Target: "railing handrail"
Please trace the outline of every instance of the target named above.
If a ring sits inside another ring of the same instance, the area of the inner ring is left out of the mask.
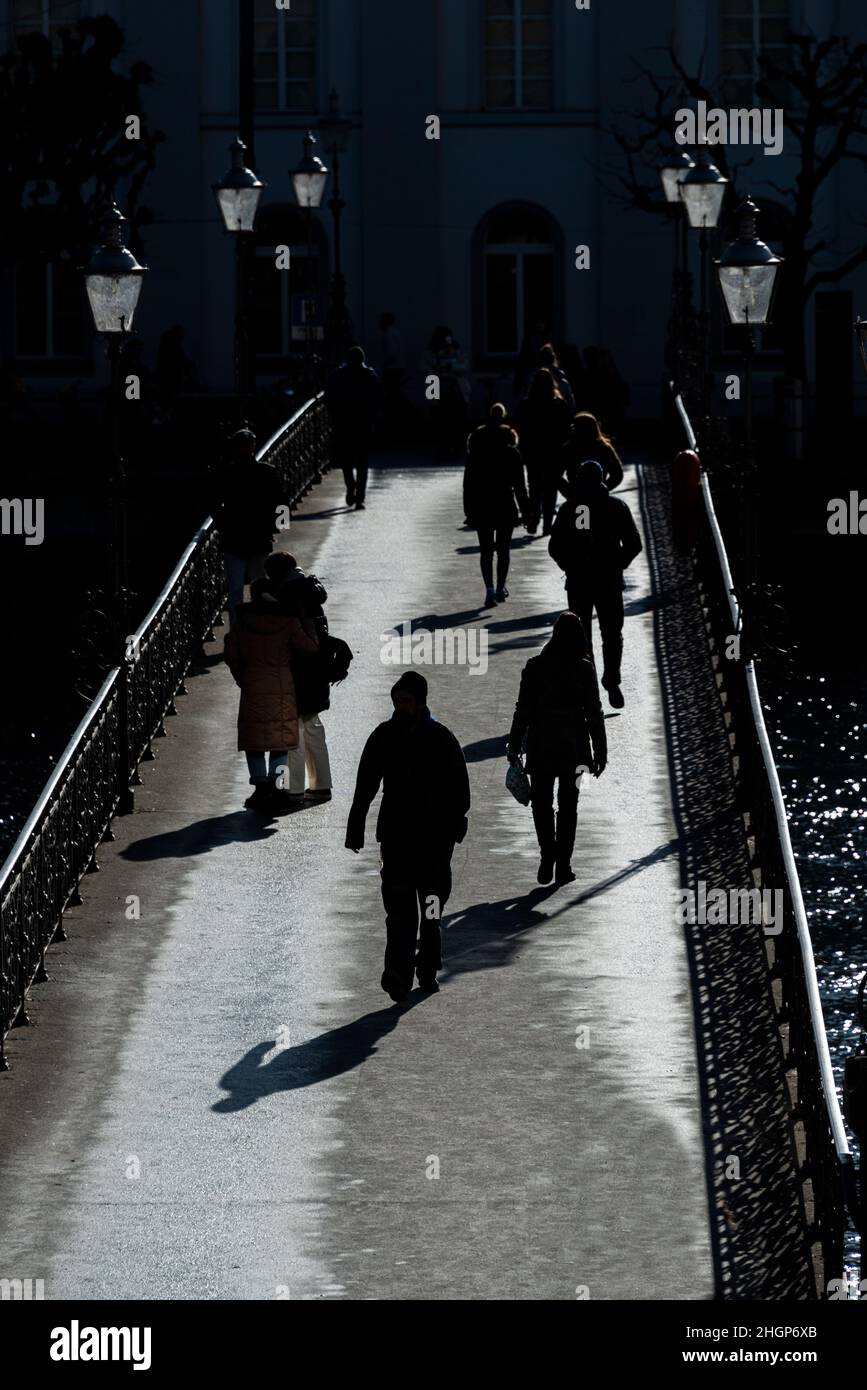
[[[137,659],[136,654],[138,646],[146,631],[158,615],[165,602],[175,588],[184,570],[201,542],[213,527],[213,519],[209,516],[198,529],[185,549],[159,594],[135,631],[128,640],[133,643],[133,663]]]
[[[85,738],[91,725],[97,720],[119,674],[120,668],[116,666],[108,672],[99,690],[70,738],[53,771],[0,869],[0,896],[24,851],[31,836],[41,819],[57,787],[62,780]]]
[[[744,666],[751,711],[772,800],[777,831],[790,893],[803,966],[807,998],[826,1112],[838,1159],[843,1167],[853,1161],[838,1097],[825,1024],[811,935],[792,843],[784,798],[762,709],[754,664],[751,659]],[[702,465],[701,474],[701,489],[710,528],[721,567],[733,621],[739,625],[740,611],[733,594],[734,585],[727,551],[716,514],[710,482]],[[696,450],[697,441],[682,399],[678,393],[675,402],[692,449]]]
[[[276,444],[285,432],[291,429],[292,427],[305,412],[313,407],[317,401],[324,398],[324,390],[306,400],[289,420],[279,427],[263,446],[259,449],[255,457],[257,461],[261,461],[265,456]]]

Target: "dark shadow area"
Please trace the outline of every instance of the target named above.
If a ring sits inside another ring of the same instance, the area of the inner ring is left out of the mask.
[[[449,614],[428,614],[409,620],[409,626],[410,632],[421,630],[429,631],[444,630],[471,623],[479,618],[485,609],[478,607]],[[401,632],[404,620],[400,620],[392,626]]]
[[[354,512],[354,507],[345,504],[314,512],[305,513],[296,516],[294,512],[291,519],[293,528],[307,522],[329,519],[337,515]]]
[[[559,609],[550,613],[529,617],[515,618],[486,624],[489,632],[494,633],[517,631],[521,631],[534,628],[552,627],[557,618],[563,610]]]
[[[729,1300],[778,1300],[811,1298],[812,1283],[790,1127],[781,1054],[761,928],[749,923],[718,926],[697,924],[674,927],[685,933],[690,965],[705,1141],[705,1158],[717,1298]],[[727,890],[752,887],[742,819],[736,805],[727,736],[690,559],[675,552],[671,542],[668,470],[649,467],[639,473],[641,508],[654,596],[654,634],[665,713],[665,728],[682,888],[696,890],[699,882]]]
[[[505,758],[505,753],[507,742],[507,734],[503,733],[497,736],[481,740],[463,747],[463,751],[466,763],[476,763],[496,758]]]
[[[216,848],[231,843],[246,843],[270,837],[277,833],[277,826],[252,812],[242,810],[194,822],[175,831],[167,832],[135,841],[122,851],[120,857],[139,862],[176,858],[187,858],[205,854]]]
[[[220,1078],[219,1087],[229,1093],[210,1108],[217,1113],[233,1113],[246,1108],[268,1095],[308,1087],[344,1074],[361,1065],[377,1051],[379,1041],[398,1026],[401,1016],[430,997],[416,990],[405,1005],[394,1005],[368,1014],[359,1019],[297,1045],[284,1048],[268,1063],[263,1065],[263,1060],[276,1044],[273,1040],[261,1042],[251,1049]]]
[[[535,928],[548,922],[552,914],[539,911],[539,906],[560,889],[552,885],[534,889],[524,896],[513,896],[493,902],[479,903],[444,920],[444,968],[440,976],[441,982],[447,982],[451,976],[510,965],[520,946],[523,936]]]

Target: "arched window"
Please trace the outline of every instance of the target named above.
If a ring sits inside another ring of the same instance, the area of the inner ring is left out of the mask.
[[[253,281],[253,349],[267,371],[269,358],[276,369],[277,360],[301,349],[308,337],[316,341],[323,339],[327,295],[329,259],[328,244],[321,222],[315,216],[311,219],[309,245],[307,215],[295,204],[267,204],[259,212],[256,229],[256,254]],[[277,268],[277,247],[289,246],[290,265],[289,270]]]
[[[480,223],[475,236],[476,321],[475,328],[476,355],[488,359],[514,357],[519,351],[526,335],[540,333],[545,337],[561,337],[560,306],[563,297],[559,291],[562,262],[562,235],[556,222],[545,210],[533,204],[513,203],[494,209]]]

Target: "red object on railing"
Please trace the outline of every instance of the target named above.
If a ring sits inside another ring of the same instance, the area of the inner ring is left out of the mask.
[[[672,526],[674,543],[678,550],[686,552],[692,549],[697,542],[701,493],[700,488],[701,463],[697,453],[691,450],[683,450],[676,456],[672,469]]]

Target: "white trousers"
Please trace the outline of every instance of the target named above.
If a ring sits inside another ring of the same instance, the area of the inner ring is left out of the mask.
[[[322,791],[332,789],[332,781],[325,729],[319,714],[299,718],[299,743],[297,748],[290,750],[288,758],[288,791],[292,794],[304,793],[305,788],[305,772],[309,790]]]

